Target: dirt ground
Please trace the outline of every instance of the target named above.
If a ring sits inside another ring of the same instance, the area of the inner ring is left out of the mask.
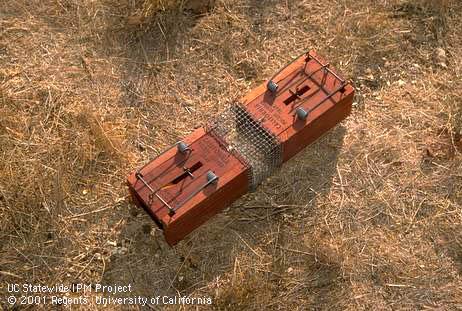
[[[219,310],[371,310],[462,310],[462,5],[461,1],[388,0],[287,1],[217,0],[210,10],[199,13],[177,4],[150,6],[154,1],[117,0],[5,0],[0,3],[0,309],[11,309],[7,302],[7,283],[28,284],[133,284],[131,295],[211,297],[213,303],[199,308]],[[356,94],[352,116],[289,162],[255,192],[245,196],[172,249],[148,216],[131,205],[125,183],[127,175],[222,109],[230,101],[245,94],[301,52],[314,48],[354,83]],[[152,305],[130,309],[195,309],[199,306]],[[71,309],[101,309],[93,302],[86,306],[75,306]],[[40,305],[44,309],[59,309],[67,306]],[[34,309],[38,306],[19,306],[19,309]],[[128,309],[111,305],[107,309]]]

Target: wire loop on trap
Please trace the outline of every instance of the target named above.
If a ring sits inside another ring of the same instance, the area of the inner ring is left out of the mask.
[[[241,104],[237,103],[233,103],[216,117],[206,124],[206,130],[220,139],[225,145],[228,151],[235,153],[238,157],[242,159],[249,168],[249,186],[252,191],[264,180],[272,174],[282,163],[282,152],[280,143],[276,137],[261,126],[261,124],[251,116]]]

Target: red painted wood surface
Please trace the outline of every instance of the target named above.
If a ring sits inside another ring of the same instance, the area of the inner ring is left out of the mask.
[[[140,170],[144,180],[150,185],[152,189],[172,207],[177,209],[174,214],[170,214],[168,208],[160,199],[153,195],[149,188],[140,180],[136,176],[135,171],[128,178],[128,186],[136,204],[145,209],[164,231],[167,242],[171,245],[175,244],[196,228],[242,195],[248,191],[248,167],[237,157],[226,150],[219,139],[199,128],[190,135],[182,140],[189,144],[192,151],[184,154],[180,152],[174,147],[152,161]],[[219,178],[217,184],[211,184],[195,195],[190,200],[185,201],[191,194],[207,182],[207,171],[213,171]],[[184,167],[190,169],[194,178],[185,173]]]
[[[350,114],[354,92],[354,88],[346,82],[344,89],[325,100],[331,93],[339,89],[341,82],[335,75],[323,71],[320,64],[313,59],[306,62],[307,56],[303,55],[278,74],[273,80],[279,85],[276,94],[271,93],[268,89],[265,82],[242,98],[241,102],[255,119],[261,121],[261,125],[275,135],[282,144],[283,156],[283,162],[285,162],[341,121]],[[295,108],[302,107],[308,112],[324,100],[326,101],[310,112],[307,120],[300,120],[295,115]],[[309,55],[316,58],[323,64],[328,64],[325,60],[314,52],[310,50]]]

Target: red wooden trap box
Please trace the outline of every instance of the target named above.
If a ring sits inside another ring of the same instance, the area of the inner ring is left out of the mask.
[[[259,86],[220,114],[204,128],[200,128],[144,166],[128,176],[128,186],[136,204],[144,209],[163,230],[167,241],[171,245],[175,244],[207,220],[260,183],[282,164],[345,118],[351,111],[354,89],[319,56],[313,50],[296,59],[277,73],[266,83]]]
[[[227,151],[225,146],[218,137],[206,132],[204,128],[199,128],[180,142],[140,169],[132,173],[128,178],[129,189],[137,205],[143,208],[164,231],[167,242],[171,245],[175,244],[204,222],[247,192],[248,186],[248,172],[249,168],[236,154]]]
[[[282,145],[282,162],[286,161],[314,141],[349,115],[351,111],[354,92],[354,88],[337,73],[331,67],[327,62],[313,51],[299,57],[275,75],[267,82],[256,88],[241,99],[241,103],[255,120],[259,121],[261,126],[276,136]]]

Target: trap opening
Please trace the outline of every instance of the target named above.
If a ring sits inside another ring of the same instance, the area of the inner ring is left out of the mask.
[[[291,90],[291,95],[286,99],[283,101],[285,105],[288,105],[297,99],[302,95],[307,92],[310,88],[308,85],[305,85],[299,89],[295,92],[292,92]]]

